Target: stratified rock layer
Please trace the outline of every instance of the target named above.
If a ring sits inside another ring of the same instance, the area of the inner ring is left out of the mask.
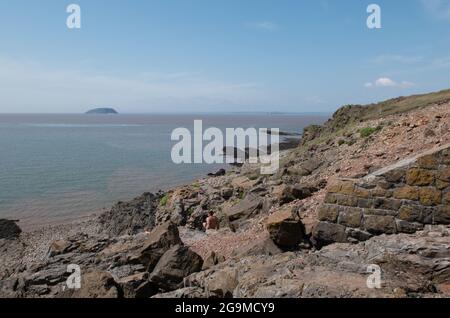
[[[329,186],[325,201],[318,211],[318,217],[321,222],[317,225],[313,235],[316,245],[321,246],[335,242],[360,241],[366,240],[373,235],[403,233],[413,233],[424,228],[428,224],[450,224],[450,145],[446,145],[409,159],[404,160],[394,165],[380,170],[362,179],[339,179]]]

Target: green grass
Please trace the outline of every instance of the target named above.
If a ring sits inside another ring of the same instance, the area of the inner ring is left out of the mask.
[[[400,97],[392,99],[375,104],[368,105],[364,115],[362,119],[372,119],[394,114],[402,113],[428,106],[432,104],[439,103],[450,102],[450,89],[437,92],[425,94],[408,96],[409,97]]]
[[[357,142],[353,139],[348,140],[346,143],[348,146],[351,146]]]
[[[436,104],[440,105],[450,103],[450,89],[442,91],[405,97],[400,97],[373,104],[365,105],[349,105],[339,108],[327,122],[323,126],[315,125],[311,125],[304,128],[304,135],[298,148],[294,150],[290,156],[280,160],[280,167],[284,167],[288,162],[307,153],[311,147],[326,144],[330,139],[334,140],[338,140],[338,144],[342,145],[338,138],[345,137],[345,144],[352,145],[358,142],[356,138],[351,137],[356,130],[362,123],[366,121],[384,118],[387,116],[404,113]],[[374,128],[368,127],[358,131],[362,138],[366,138],[386,126],[390,126],[392,121],[384,121],[383,126]]]
[[[362,138],[366,138],[370,136],[380,130],[381,130],[381,127],[379,126],[374,128],[372,127],[366,127],[361,129],[360,131],[360,135]]]
[[[312,125],[305,128],[305,131],[316,132],[316,138],[305,140],[306,145],[323,144],[329,137],[337,137],[343,132],[347,131],[362,122],[370,120],[383,118],[389,115],[404,113],[414,110],[419,109],[435,104],[439,104],[450,103],[450,89],[427,94],[415,95],[404,97],[400,97],[373,104],[365,105],[349,105],[342,107],[335,112],[330,120],[323,126]],[[365,133],[370,133],[368,129]]]
[[[160,200],[160,206],[165,207],[167,204],[170,196],[168,193],[164,195]]]
[[[198,182],[194,182],[194,184],[193,182],[191,186],[196,189],[199,189],[200,188],[200,184]]]
[[[191,215],[194,211],[195,210],[194,207],[189,207],[191,208],[188,208],[186,212],[188,214],[186,215]]]

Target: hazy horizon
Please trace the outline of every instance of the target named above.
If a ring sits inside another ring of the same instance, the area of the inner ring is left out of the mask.
[[[75,113],[73,112],[61,112],[57,113],[47,112],[32,113],[24,112],[19,113],[9,112],[0,113],[0,115],[78,115],[101,116],[106,116],[129,115],[211,115],[215,115],[240,114],[244,114],[279,115],[287,115],[291,114],[300,115],[330,115],[334,112],[297,112],[263,111],[219,111],[185,112],[173,111],[175,112],[120,112],[117,108],[111,107],[118,111],[118,114],[86,114],[86,112]]]

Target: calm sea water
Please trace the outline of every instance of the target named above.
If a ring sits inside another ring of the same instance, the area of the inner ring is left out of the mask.
[[[314,123],[321,123],[327,118],[322,116],[247,114],[228,114],[220,115],[0,115],[0,217],[20,219],[20,225],[25,229],[63,222],[108,208],[117,201],[130,199],[146,191],[154,191],[189,182],[218,169],[218,165],[197,164],[177,165],[172,162],[170,155],[173,143],[170,139],[172,130],[178,127],[186,127],[192,131],[194,119],[202,119],[204,128],[213,126],[223,129],[231,127],[279,128],[283,131],[300,133],[304,126]]]

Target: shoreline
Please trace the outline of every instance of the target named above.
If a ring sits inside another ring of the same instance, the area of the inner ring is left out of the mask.
[[[18,225],[22,229],[23,233],[31,233],[45,229],[53,229],[60,226],[71,225],[85,221],[91,221],[99,217],[103,213],[108,211],[119,202],[130,201],[146,192],[146,191],[135,194],[124,200],[114,200],[109,203],[108,207],[105,206],[101,208],[91,210],[76,216],[63,218],[56,217],[47,221],[31,224],[28,222],[21,223],[23,219],[19,219]],[[284,137],[279,144],[281,156],[291,149],[297,148],[300,139],[298,136],[293,133],[282,132]],[[210,178],[217,170],[210,170],[210,172],[205,173],[201,176],[195,177],[190,180],[179,183],[174,183],[156,191],[154,193],[161,191],[165,193],[181,187],[187,186],[199,180],[206,178]],[[223,169],[228,172],[236,168],[236,165],[223,164]],[[10,217],[6,217],[6,219],[17,219],[11,216]]]
[[[13,246],[8,256],[0,261],[0,267],[7,268],[14,268],[20,266],[28,266],[37,262],[45,261],[53,242],[64,241],[72,237],[78,237],[87,236],[92,238],[101,237],[104,232],[100,219],[101,214],[111,211],[116,204],[123,202],[131,202],[147,192],[143,192],[138,194],[127,201],[117,201],[112,202],[109,208],[102,208],[86,215],[82,215],[66,220],[62,220],[54,222],[47,222],[43,224],[36,224],[32,226],[26,226],[22,227],[19,220],[18,225],[23,230],[17,241],[16,253]],[[201,183],[207,180],[214,181],[217,177],[204,174],[189,181],[184,182],[172,185],[160,190],[165,194],[172,193],[178,190],[199,182]],[[288,138],[285,142],[280,142],[280,159],[288,154],[291,149],[297,147],[297,139],[292,139]],[[224,165],[227,174],[232,178],[237,178],[244,171],[242,167],[231,165]],[[0,246],[5,243],[0,240]],[[218,170],[211,170],[214,174]],[[234,233],[231,237],[234,241]]]

